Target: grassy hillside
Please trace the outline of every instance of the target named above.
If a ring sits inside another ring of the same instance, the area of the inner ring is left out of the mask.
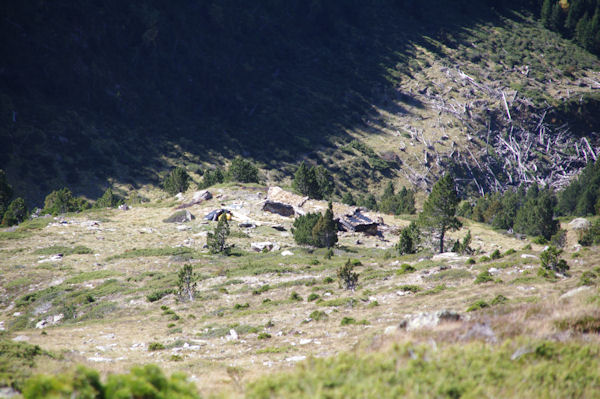
[[[501,113],[499,100],[475,91],[467,98],[462,90],[452,91],[446,69],[460,68],[483,84],[514,90],[531,101],[534,110],[556,104],[581,92],[591,91],[597,59],[543,28],[527,9],[538,10],[536,2],[481,2],[405,1],[307,2],[302,1],[261,3],[250,7],[239,1],[178,1],[168,5],[154,0],[131,4],[115,1],[51,2],[24,1],[2,4],[0,60],[0,168],[5,169],[17,193],[38,204],[50,190],[67,185],[76,193],[96,199],[110,183],[130,187],[157,182],[157,175],[176,163],[194,171],[221,164],[237,153],[261,162],[268,180],[279,180],[291,172],[301,158],[325,164],[338,176],[342,188],[377,189],[382,179],[427,186],[429,167],[421,164],[427,147],[443,150],[432,140],[445,132],[462,149],[467,146],[467,133],[484,129],[489,118],[474,115],[468,126],[451,114],[441,114],[431,103],[431,97],[440,94],[459,103],[481,100],[473,115],[491,106]],[[347,150],[352,138],[371,147],[376,152]],[[423,130],[424,141],[402,139]],[[521,60],[530,65],[531,75],[523,76]],[[583,125],[575,132],[581,135],[589,134],[589,126]],[[565,119],[570,119],[574,111],[567,109]],[[456,172],[471,178],[460,166]],[[408,145],[407,155],[397,150]]]
[[[29,375],[69,373],[79,364],[99,371],[103,378],[112,373],[127,373],[133,365],[158,364],[168,375],[182,370],[205,397],[398,397],[476,397],[483,396],[522,397],[586,397],[598,389],[598,292],[600,248],[576,249],[577,234],[568,223],[564,257],[570,267],[568,276],[549,279],[538,275],[542,246],[464,219],[464,228],[451,234],[452,239],[462,238],[471,230],[473,255],[435,255],[426,250],[414,255],[397,256],[398,227],[407,226],[412,216],[369,215],[384,218],[381,238],[342,232],[332,257],[325,250],[296,246],[289,231],[294,219],[263,212],[261,208],[267,187],[227,185],[212,190],[215,198],[188,209],[198,218],[182,225],[162,222],[179,203],[171,199],[146,203],[129,210],[103,209],[28,222],[12,232],[0,232],[0,348],[0,386],[10,385],[21,390]],[[217,223],[201,220],[209,210],[226,206],[233,214],[229,244],[236,244],[231,256],[211,255],[203,245]],[[193,302],[177,300],[178,273],[186,263],[192,265],[198,292]],[[350,260],[359,276],[357,290],[349,292],[338,285],[337,269]],[[269,252],[252,252],[251,243],[269,241],[280,246]],[[324,210],[326,202],[309,200],[303,207],[304,211]],[[257,227],[238,227],[243,221]],[[335,203],[336,213],[345,208]],[[183,200],[192,199],[191,189]]]

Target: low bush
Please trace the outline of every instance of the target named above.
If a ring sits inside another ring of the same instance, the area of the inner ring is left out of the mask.
[[[162,343],[156,342],[150,342],[148,345],[148,351],[153,351],[164,350],[165,348],[165,347]]]
[[[406,264],[402,264],[400,267],[396,272],[397,275],[399,275],[411,273],[415,272],[416,270],[414,267],[409,264],[405,263]]]
[[[201,399],[193,383],[189,382],[184,374],[174,373],[170,378],[166,377],[158,367],[153,365],[147,365],[142,367],[134,367],[129,374],[112,374],[108,376],[105,383],[101,381],[98,372],[80,366],[74,373],[52,375],[38,375],[27,381],[23,393],[24,399],[67,398],[104,398],[108,399],[127,398],[158,398]]]
[[[366,354],[359,351],[353,351],[326,358],[312,358],[293,370],[267,374],[250,383],[244,394],[248,399],[271,398],[281,398],[296,399],[308,397],[347,398],[473,398],[477,397],[500,398],[577,398],[596,397],[600,378],[600,348],[596,345],[578,342],[570,343],[547,341],[528,342],[531,352],[515,358],[514,352],[522,344],[508,340],[495,346],[479,342],[462,343],[433,348],[429,345],[416,345],[412,343],[396,344],[388,350]]]
[[[159,300],[168,295],[173,293],[173,289],[163,289],[165,290],[161,290],[155,291],[147,295],[146,298],[149,302],[154,302]]]
[[[50,356],[50,354],[42,350],[39,346],[30,344],[23,342],[19,342],[4,340],[0,340],[0,387],[10,387],[19,391],[23,389],[25,382],[31,373],[31,369],[35,366],[36,359],[43,356]]]
[[[482,300],[478,300],[472,304],[467,308],[467,312],[470,312],[486,308],[490,306],[486,301]]]
[[[314,310],[309,316],[312,320],[319,321],[323,321],[328,319],[328,315],[323,311]]]
[[[480,273],[479,273],[476,278],[474,282],[476,284],[480,284],[493,281],[493,276],[488,272],[490,271],[484,271]]]
[[[290,300],[295,301],[303,301],[303,299],[296,291],[292,292],[290,296]]]

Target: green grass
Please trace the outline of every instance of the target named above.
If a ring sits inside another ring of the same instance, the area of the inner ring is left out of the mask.
[[[76,254],[91,254],[93,253],[92,249],[84,246],[66,247],[67,246],[54,245],[46,248],[38,249],[32,253],[39,255],[49,255],[62,254],[65,256]]]
[[[0,240],[8,240],[23,239],[28,237],[32,235],[36,231],[40,230],[44,228],[54,220],[51,218],[37,218],[35,219],[28,220],[20,224],[14,232],[0,232]]]
[[[136,249],[128,250],[120,254],[114,255],[107,258],[106,261],[110,261],[118,259],[124,259],[142,257],[164,256],[168,256],[189,255],[193,256],[196,252],[192,249],[187,247],[162,247],[160,248],[152,248]]]
[[[117,276],[121,274],[115,271],[105,270],[101,271],[83,272],[76,275],[66,280],[64,284],[79,284],[87,281],[107,278]]]
[[[473,278],[470,272],[466,270],[462,269],[446,269],[448,270],[443,270],[438,273],[426,276],[425,279],[432,281],[452,281]]]
[[[506,341],[499,345],[489,345],[478,343],[451,345],[435,349],[430,346],[396,345],[391,350],[369,355],[345,353],[332,358],[311,358],[297,367],[293,371],[267,375],[248,385],[246,392],[246,398],[309,398],[316,397],[339,398],[470,398],[535,398],[595,397],[600,386],[600,348],[594,345],[538,341],[534,342]],[[531,347],[527,354],[511,359],[513,354],[521,347]]]
[[[332,307],[345,306],[354,307],[357,301],[353,298],[338,298],[334,299],[317,302],[322,306]]]

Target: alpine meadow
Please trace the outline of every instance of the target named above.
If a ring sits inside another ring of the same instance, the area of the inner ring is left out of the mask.
[[[600,33],[600,0],[274,0],[249,2],[238,0],[119,1],[115,0],[14,0],[0,4],[0,398],[160,399],[250,398],[600,398]]]

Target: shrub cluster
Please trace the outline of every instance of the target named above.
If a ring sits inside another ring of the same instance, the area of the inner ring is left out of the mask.
[[[112,374],[108,376],[105,383],[100,380],[100,376],[96,371],[79,366],[73,374],[41,375],[34,376],[26,383],[23,395],[26,399],[59,398],[59,397],[98,398],[114,399],[119,398],[162,398],[199,399],[200,397],[193,383],[188,382],[185,375],[178,373],[173,374],[170,378],[165,376],[156,365],[148,365],[141,367],[134,367],[129,374]]]
[[[330,248],[336,244],[338,239],[337,234],[338,229],[337,224],[333,218],[332,204],[329,202],[329,206],[324,214],[314,213],[309,213],[300,216],[295,219],[293,224],[292,231],[296,243],[301,244],[310,245],[322,248],[326,247]]]

